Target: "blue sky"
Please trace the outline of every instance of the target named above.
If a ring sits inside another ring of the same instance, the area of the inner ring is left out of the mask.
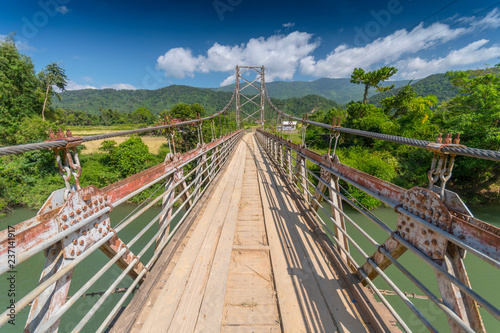
[[[202,87],[216,87],[234,82],[233,72],[236,65],[266,65],[266,80],[313,80],[323,77],[348,77],[354,68],[374,69],[386,65],[396,66],[399,70],[396,79],[413,79],[448,70],[486,67],[500,62],[500,1],[437,1],[419,0],[349,1],[335,0],[283,1],[239,0],[113,1],[41,0],[4,2],[0,17],[0,35],[17,34],[18,48],[33,59],[38,71],[51,61],[61,62],[70,80],[68,89],[96,88],[135,89],[156,89],[172,84],[181,84]]]

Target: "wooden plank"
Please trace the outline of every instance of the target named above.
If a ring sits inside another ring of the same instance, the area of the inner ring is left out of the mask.
[[[347,331],[360,332],[367,331],[351,302],[338,283],[337,278],[324,255],[317,250],[318,245],[312,238],[304,220],[300,216],[292,198],[295,193],[290,193],[272,166],[263,160],[263,174],[270,186],[270,195],[274,196],[275,203],[273,208],[281,212],[275,221],[278,225],[277,237],[288,244],[283,250],[287,263],[294,274],[286,278],[292,280],[293,287],[297,295],[296,299],[303,310],[301,318],[307,326],[307,330],[318,331]],[[280,308],[284,314],[282,303],[282,294],[278,291],[278,299],[280,303]],[[271,243],[271,252],[274,263],[276,251]],[[283,314],[283,325],[286,332],[288,324],[287,320]],[[277,287],[281,283],[280,279],[276,278]]]
[[[241,150],[239,147],[234,157],[228,166],[228,171],[224,175],[207,204],[207,208],[200,220],[200,221],[189,242],[183,252],[175,268],[174,272],[158,297],[163,302],[155,304],[143,326],[140,332],[147,332],[166,331],[175,313],[176,306],[180,299],[184,290],[186,282],[190,274],[202,244],[204,240],[210,225],[219,208],[219,204],[227,200],[227,193],[231,194],[234,183],[228,182],[234,172],[235,167],[240,165],[241,161]]]
[[[234,190],[231,197],[231,201],[224,220],[224,224],[215,255],[212,267],[203,298],[203,300],[199,299],[201,303],[201,307],[195,307],[200,309],[196,322],[194,319],[195,311],[191,311],[185,319],[186,322],[196,324],[193,332],[220,332],[222,325],[223,309],[232,249],[236,226],[236,221],[238,214],[238,205],[241,199],[243,183],[243,177],[246,163],[242,163],[236,177]],[[246,154],[246,147],[242,144],[244,153]],[[186,330],[191,332],[191,329]]]
[[[308,332],[309,328],[306,322],[300,303],[289,267],[286,256],[282,247],[290,245],[282,243],[277,228],[276,220],[280,219],[277,207],[277,199],[274,193],[269,186],[270,180],[267,176],[262,154],[259,149],[255,149],[255,155],[257,163],[257,168],[261,170],[258,174],[259,178],[260,190],[265,221],[272,262],[276,290],[278,297],[278,301],[282,327],[285,332]],[[257,147],[257,143],[253,144]]]
[[[212,195],[219,184],[224,178],[225,172],[231,162],[229,161],[217,175],[212,183],[184,223],[179,228],[168,244],[163,250],[159,258],[148,274],[144,282],[124,311],[118,314],[114,321],[114,325],[110,328],[110,333],[127,332],[134,331],[135,328],[140,328],[142,324],[139,317],[148,315],[144,313],[151,309],[146,305],[156,301],[158,294],[154,290],[163,287],[158,285],[159,280],[164,277],[165,273],[164,271],[169,265],[176,266],[171,261],[176,255],[180,257],[182,248],[181,246],[187,242],[188,235],[197,224],[199,215],[203,214],[206,208],[206,203],[211,199]]]

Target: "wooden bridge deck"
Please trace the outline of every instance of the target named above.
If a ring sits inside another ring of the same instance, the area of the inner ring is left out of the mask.
[[[333,267],[321,249],[293,201],[292,194],[263,155],[252,134],[247,134],[239,145],[228,166],[212,190],[177,248],[171,251],[171,259],[157,276],[147,295],[138,293],[131,302],[133,309],[125,311],[111,331],[152,332],[357,332],[372,331],[357,305],[342,284]],[[134,318],[127,328],[126,316]]]

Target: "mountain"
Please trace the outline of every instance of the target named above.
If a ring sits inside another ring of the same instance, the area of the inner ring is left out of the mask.
[[[311,82],[301,81],[292,81],[288,82],[282,81],[278,81],[266,83],[266,88],[270,96],[279,99],[286,99],[294,97],[302,97],[308,95],[318,95],[334,101],[340,104],[346,104],[353,100],[357,101],[362,99],[364,91],[364,86],[351,83],[349,78],[341,78],[335,79],[323,78]],[[397,81],[391,81],[383,82],[383,86],[395,84],[395,88],[408,84],[411,80],[401,80]],[[234,84],[226,86],[212,89],[216,91],[230,92],[234,90]],[[256,93],[256,89],[252,87],[248,87],[242,91],[244,94],[253,95]],[[375,94],[374,89],[371,89],[371,95]],[[259,82],[255,85],[260,88]]]
[[[173,85],[155,90],[124,90],[104,89],[100,90],[90,89],[60,92],[61,101],[54,99],[54,106],[61,108],[82,111],[92,114],[99,115],[101,109],[113,109],[122,112],[131,113],[140,107],[146,107],[154,114],[158,114],[164,110],[169,109],[180,103],[192,104],[197,103],[201,104],[209,114],[219,111],[229,102],[233,92],[215,91],[211,89],[197,88],[186,86]],[[290,98],[286,102],[273,98],[273,103],[293,114],[299,116],[306,112],[319,109],[328,110],[339,105],[333,101],[317,95],[308,95],[306,96]],[[252,113],[256,107],[249,103],[243,107],[243,111]]]
[[[100,114],[99,108],[107,109],[109,108],[124,112],[130,113],[142,106],[150,109],[153,114],[158,114],[164,110],[170,108],[179,103],[184,103],[191,104],[198,103],[204,106],[209,114],[214,113],[222,109],[229,101],[232,95],[232,92],[217,92],[210,89],[197,88],[179,85],[173,85],[155,90],[124,90],[104,89],[100,90],[94,89],[67,91],[60,93],[61,101],[54,99],[53,105],[57,107],[82,111],[92,114]]]
[[[441,74],[434,74],[427,77],[411,84],[414,90],[417,95],[422,96],[434,95],[438,98],[438,102],[447,101],[454,97],[458,94],[457,88],[452,85],[448,79],[445,74],[439,73]],[[400,87],[387,92],[376,94],[369,98],[369,103],[380,106],[380,101],[385,98],[390,97],[398,93],[401,89]]]

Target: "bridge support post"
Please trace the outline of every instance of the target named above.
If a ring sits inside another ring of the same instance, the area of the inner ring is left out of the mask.
[[[301,186],[303,192],[304,198],[307,204],[310,205],[310,199],[308,191],[307,177],[306,162],[305,158],[301,155],[297,153],[297,160],[295,168],[295,176],[297,179],[297,184]]]

